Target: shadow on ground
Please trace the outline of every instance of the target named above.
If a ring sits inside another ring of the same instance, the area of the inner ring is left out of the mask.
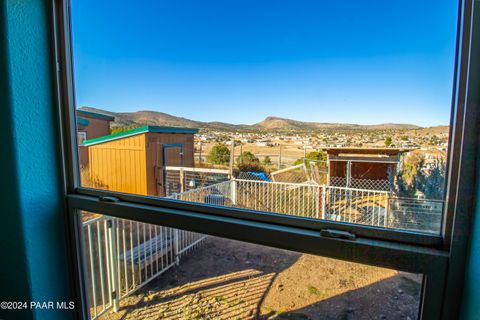
[[[401,273],[391,270],[298,253],[230,240],[213,237],[209,237],[200,248],[183,258],[181,264],[162,275],[145,287],[121,301],[121,308],[119,312],[106,314],[102,319],[281,319],[415,319],[417,315],[421,278],[416,275]]]

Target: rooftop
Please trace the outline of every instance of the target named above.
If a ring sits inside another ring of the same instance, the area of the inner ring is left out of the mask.
[[[349,154],[349,155],[353,154],[358,155],[397,155],[401,153],[410,151],[413,149],[399,148],[361,148],[341,147],[336,148],[323,148],[323,150],[332,155]]]
[[[115,118],[112,116],[107,115],[99,113],[78,109],[76,110],[77,116],[88,117],[103,120],[110,121],[114,121]]]
[[[196,134],[199,130],[195,128],[168,127],[160,126],[145,126],[129,130],[114,134],[104,136],[84,141],[83,146],[89,146],[107,142],[135,135],[147,133],[162,133],[185,134]]]

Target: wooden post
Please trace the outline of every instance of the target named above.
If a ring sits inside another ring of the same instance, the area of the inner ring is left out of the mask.
[[[185,183],[184,170],[182,167],[179,172],[180,188],[181,193],[185,192]]]

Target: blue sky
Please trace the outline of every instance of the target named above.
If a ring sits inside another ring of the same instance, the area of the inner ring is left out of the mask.
[[[119,112],[155,110],[196,120],[252,124],[272,115],[306,121],[370,124],[390,122],[418,124],[424,126],[448,124],[452,90],[457,8],[455,1],[437,0],[308,1],[303,0],[204,0],[110,1],[72,0],[73,40],[77,106],[86,105]]]

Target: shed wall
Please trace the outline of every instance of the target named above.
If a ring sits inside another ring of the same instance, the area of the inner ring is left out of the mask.
[[[146,134],[141,134],[95,145],[89,146],[89,171],[90,183],[93,187],[121,192],[147,195],[147,180],[146,151],[145,146],[146,138]]]
[[[167,133],[148,133],[147,136],[146,158],[147,174],[147,189],[148,195],[165,196],[164,184],[165,180],[165,172],[164,167],[167,165],[173,166],[194,167],[194,141],[193,134]],[[183,163],[179,163],[178,158],[178,154],[179,148],[175,148],[175,152],[168,152],[166,157],[164,157],[164,149],[165,145],[172,145],[175,144],[182,144],[184,152],[183,159]]]

